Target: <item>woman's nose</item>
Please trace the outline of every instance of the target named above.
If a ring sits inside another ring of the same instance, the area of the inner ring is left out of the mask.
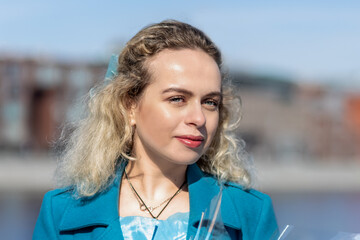
[[[195,103],[190,105],[188,110],[186,118],[186,122],[187,124],[191,124],[197,127],[198,128],[204,126],[206,122],[206,117],[204,113],[204,109],[203,109],[201,104],[197,103]]]

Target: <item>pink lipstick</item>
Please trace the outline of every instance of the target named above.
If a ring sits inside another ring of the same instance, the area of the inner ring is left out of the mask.
[[[182,143],[188,147],[192,148],[196,148],[200,146],[204,140],[205,139],[201,136],[185,135],[181,136],[177,136],[176,138]]]

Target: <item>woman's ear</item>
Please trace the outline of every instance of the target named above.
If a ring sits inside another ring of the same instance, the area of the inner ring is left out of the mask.
[[[132,104],[129,110],[129,117],[131,126],[136,126],[136,119],[135,117],[136,113],[135,115],[136,111],[136,105],[134,104]]]

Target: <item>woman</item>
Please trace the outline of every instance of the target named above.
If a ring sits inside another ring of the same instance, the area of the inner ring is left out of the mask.
[[[230,133],[231,127],[238,122],[230,123],[230,108],[233,101],[226,86],[221,69],[221,53],[212,41],[201,31],[187,24],[175,21],[165,21],[144,28],[129,41],[119,56],[117,69],[109,69],[115,75],[106,86],[99,86],[89,101],[89,114],[79,125],[66,143],[66,149],[58,168],[59,181],[64,188],[51,191],[45,195],[34,233],[34,239],[195,239],[197,231],[206,225],[204,214],[209,208],[212,199],[218,195],[221,188],[221,220],[214,229],[223,229],[221,239],[271,239],[277,234],[277,225],[269,197],[250,188],[250,175],[242,158],[241,147]]]

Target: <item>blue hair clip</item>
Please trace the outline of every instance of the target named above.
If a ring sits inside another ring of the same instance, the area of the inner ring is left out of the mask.
[[[119,55],[113,54],[112,55],[109,62],[106,74],[105,73],[104,83],[106,84],[113,80],[118,74],[117,70],[118,66],[118,59]]]
[[[113,54],[112,55],[109,62],[107,70],[105,75],[104,82],[104,86],[110,83],[118,74],[117,70],[118,66],[118,61],[119,55]],[[91,98],[95,95],[95,89],[93,88],[91,88],[89,93]]]

